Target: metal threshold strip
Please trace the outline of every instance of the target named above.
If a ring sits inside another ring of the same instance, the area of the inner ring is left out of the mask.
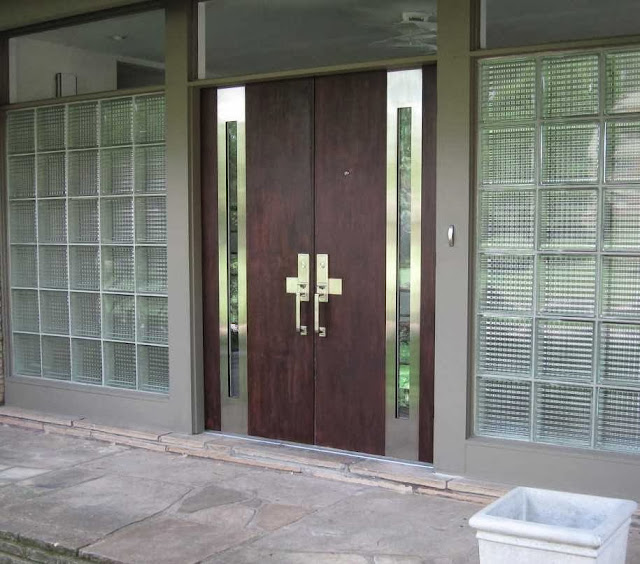
[[[433,464],[416,461],[409,461],[391,457],[363,453],[313,445],[308,445],[286,441],[262,438],[236,434],[211,431],[203,431],[203,435],[222,437],[270,446],[279,446],[306,451],[314,452],[367,460],[374,460],[392,463],[405,466],[434,470]]]

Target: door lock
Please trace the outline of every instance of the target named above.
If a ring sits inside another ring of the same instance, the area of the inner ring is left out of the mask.
[[[302,302],[308,302],[310,297],[309,288],[309,271],[310,269],[309,254],[300,253],[298,256],[298,273],[297,277],[286,277],[286,292],[290,294],[295,294],[295,322],[296,332],[303,336],[308,334],[307,326],[301,324],[301,306]]]
[[[314,328],[319,337],[326,337],[327,331],[326,326],[320,326],[320,303],[329,303],[329,295],[342,295],[342,279],[338,278],[329,278],[329,256],[326,254],[317,254],[316,279],[316,292],[314,296]]]

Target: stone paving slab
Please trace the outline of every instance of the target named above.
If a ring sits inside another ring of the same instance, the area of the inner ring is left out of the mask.
[[[401,483],[404,493],[364,484],[323,479],[306,473],[280,471],[170,453],[107,445],[97,441],[0,426],[0,455],[10,459],[8,468],[31,468],[42,472],[0,486],[0,562],[87,562],[122,563],[303,564],[477,564],[477,543],[467,520],[481,505],[433,495],[418,495]],[[628,563],[640,562],[640,528],[631,528]],[[480,486],[463,484],[470,496]],[[373,478],[359,477],[379,485]]]
[[[488,501],[496,497],[494,489],[479,484],[474,493],[455,491],[447,487],[454,477],[436,474],[428,465],[400,463],[325,449],[308,448],[284,443],[277,443],[213,433],[194,435],[158,432],[147,429],[127,429],[96,423],[81,417],[60,417],[8,406],[0,406],[0,423],[43,431],[49,434],[53,434],[88,438],[110,444],[160,452],[167,452],[223,462],[231,462],[245,466],[297,473],[359,485],[377,485],[399,492],[412,491],[425,494],[450,495],[454,498],[468,497],[474,501]]]

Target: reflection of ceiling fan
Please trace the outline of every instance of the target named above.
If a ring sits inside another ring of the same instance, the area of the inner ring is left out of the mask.
[[[393,24],[393,29],[398,33],[391,37],[371,43],[372,46],[384,46],[400,48],[413,47],[426,47],[433,50],[436,50],[437,26],[437,15],[422,12],[403,12],[401,21]]]

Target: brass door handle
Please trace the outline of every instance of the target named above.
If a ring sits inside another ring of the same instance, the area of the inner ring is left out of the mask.
[[[336,278],[329,278],[329,258],[327,254],[317,254],[316,281],[316,292],[314,295],[314,325],[315,333],[320,337],[326,337],[327,333],[326,327],[320,325],[320,302],[329,303],[329,295],[342,295],[342,279]]]
[[[295,294],[295,322],[296,332],[303,336],[308,335],[307,326],[301,324],[301,306],[303,302],[309,302],[309,254],[300,253],[298,256],[298,277],[286,277],[286,292]]]

